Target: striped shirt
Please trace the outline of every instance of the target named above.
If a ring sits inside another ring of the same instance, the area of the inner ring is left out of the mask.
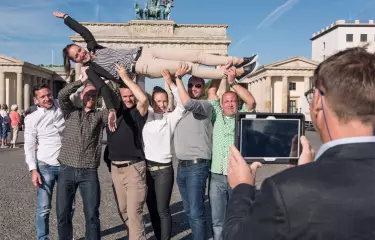
[[[135,59],[138,53],[141,49],[139,46],[138,48],[126,49],[115,49],[109,48],[95,49],[95,53],[92,53],[97,57],[92,59],[92,61],[103,68],[107,71],[117,79],[121,78],[120,77],[116,69],[116,63],[117,63],[126,69],[130,75],[129,77],[132,78],[134,77],[134,73],[132,73],[132,67],[135,63]]]

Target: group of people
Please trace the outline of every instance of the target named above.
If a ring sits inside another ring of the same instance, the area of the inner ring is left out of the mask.
[[[176,180],[185,212],[188,217],[193,240],[207,239],[205,196],[208,178],[214,240],[229,239],[371,239],[375,237],[374,186],[375,156],[373,152],[375,145],[374,129],[375,115],[375,56],[362,48],[349,49],[338,53],[321,63],[315,71],[313,88],[306,93],[314,125],[324,144],[316,154],[305,137],[301,138],[303,150],[298,167],[293,167],[265,180],[259,192],[255,188],[255,173],[261,163],[254,163],[249,167],[234,146],[234,134],[235,116],[238,111],[254,112],[257,104],[251,93],[237,82],[255,70],[257,56],[246,58],[219,57],[200,53],[179,53],[139,48],[124,50],[114,50],[98,45],[90,32],[66,14],[55,12],[55,16],[63,19],[68,26],[82,35],[88,45],[89,52],[74,44],[63,49],[67,70],[72,62],[83,63],[81,79],[69,84],[59,92],[58,100],[53,100],[48,85],[40,85],[33,89],[34,101],[38,107],[25,118],[25,154],[34,185],[37,189],[37,205],[36,222],[38,239],[49,239],[49,218],[53,188],[57,184],[56,203],[58,234],[60,240],[73,239],[72,222],[75,195],[78,188],[83,200],[86,227],[85,239],[100,239],[100,188],[98,173],[102,148],[101,144],[103,129],[107,129],[107,144],[104,157],[111,175],[114,192],[120,215],[126,227],[130,240],[146,240],[143,219],[143,209],[145,202],[149,210],[155,235],[158,240],[170,239],[172,222],[169,206],[175,177],[172,162],[172,154],[177,158],[178,163]],[[132,79],[137,74],[164,78],[176,101],[176,108],[170,112],[168,108],[168,95],[165,89],[156,86],[150,98]],[[219,98],[217,92],[223,78],[231,89]],[[103,98],[106,108],[99,110],[95,107],[99,96]],[[201,68],[198,63],[221,65],[218,69]],[[206,84],[204,78],[213,79],[207,91],[207,100],[203,100]],[[186,91],[182,81],[184,74],[191,74]],[[107,84],[105,80],[110,80],[119,85],[119,91],[111,82]],[[245,103],[239,107],[240,100]]]
[[[17,112],[18,110],[18,105],[14,103],[11,107],[11,111],[9,113],[7,104],[2,104],[0,107],[0,148],[18,148],[17,144],[16,146],[19,130],[23,128],[23,123],[24,113],[21,113],[21,115]],[[11,134],[10,138],[11,140],[9,145],[8,143],[8,134],[9,130]]]
[[[208,89],[208,100],[202,100],[205,88],[205,80],[192,76],[189,80],[187,92],[181,79],[188,71],[188,65],[183,63],[174,76],[165,68],[161,72],[177,103],[173,111],[168,110],[168,92],[160,87],[155,87],[150,99],[143,89],[130,78],[126,69],[116,63],[116,69],[124,84],[119,87],[119,91],[111,84],[104,84],[99,90],[94,86],[86,73],[89,67],[82,67],[82,78],[68,85],[59,92],[58,101],[53,101],[48,85],[40,85],[33,89],[34,99],[38,105],[37,109],[25,118],[25,149],[26,161],[32,174],[32,181],[37,190],[37,231],[38,239],[47,239],[49,232],[49,216],[54,185],[57,184],[56,207],[59,239],[72,239],[72,221],[75,194],[78,188],[83,200],[86,223],[86,239],[100,239],[100,223],[99,219],[100,189],[97,169],[100,165],[102,130],[107,127],[107,145],[105,149],[104,158],[111,173],[114,192],[120,215],[128,231],[129,239],[146,239],[143,220],[143,209],[145,202],[149,210],[156,239],[171,239],[172,218],[169,208],[174,180],[172,161],[173,147],[179,162],[177,180],[185,211],[189,217],[194,239],[206,239],[205,199],[206,181],[209,175],[212,148],[220,150],[224,146],[234,142],[234,122],[240,97],[244,102],[243,111],[249,111],[255,108],[255,101],[249,91],[235,82],[235,72],[230,62],[222,68],[233,91],[225,93],[220,104],[217,92],[221,79],[213,80]],[[222,151],[213,160],[217,177],[212,177],[210,190],[217,194],[221,192],[221,177],[225,179],[226,171],[222,166],[226,164],[221,154],[228,155],[229,151]],[[225,206],[221,203],[229,198],[218,195],[210,194],[222,213],[216,217],[215,231],[220,235],[219,227],[223,225]],[[106,109],[97,110],[96,101],[103,90],[110,92],[109,99],[104,98]],[[216,140],[212,142],[212,134]],[[34,147],[38,145],[36,153]]]

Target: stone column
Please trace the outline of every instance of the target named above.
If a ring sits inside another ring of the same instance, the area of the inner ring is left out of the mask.
[[[17,73],[17,103],[19,111],[23,110],[22,96],[23,90],[23,78],[22,73]]]
[[[76,82],[78,80],[81,73],[81,69],[82,65],[81,63],[75,63],[75,78]]]
[[[145,92],[145,76],[143,75],[137,75],[136,78],[136,82]]]
[[[271,78],[272,77],[268,76],[265,78],[264,101],[264,106],[265,112],[271,112],[272,108],[271,97],[271,87],[272,81],[271,83]]]
[[[309,90],[311,87],[311,81],[310,77],[304,77],[304,90],[305,92]]]
[[[10,103],[10,79],[8,76],[5,80],[5,91],[7,94],[6,93],[6,98],[5,102],[7,105],[8,107]]]
[[[288,76],[283,76],[282,79],[282,113],[287,113],[288,111],[288,107],[289,93],[289,89]]]
[[[49,82],[49,86],[53,99],[54,97],[54,84],[52,83],[54,83],[53,79],[50,79]]]
[[[27,80],[26,78],[24,81],[24,106],[25,110],[29,108],[30,106],[30,90],[31,76],[29,75]]]
[[[5,74],[4,72],[0,72],[0,104],[4,104],[5,103],[6,93],[5,78]]]

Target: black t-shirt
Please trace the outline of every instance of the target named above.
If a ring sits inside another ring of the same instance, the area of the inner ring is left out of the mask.
[[[142,117],[135,105],[134,107],[128,109],[124,109],[120,110],[117,114],[117,128],[115,132],[109,132],[107,138],[108,148],[109,152],[109,156],[108,156],[111,161],[120,161],[141,160],[145,160],[145,155],[143,149],[142,131],[147,119],[147,114]]]

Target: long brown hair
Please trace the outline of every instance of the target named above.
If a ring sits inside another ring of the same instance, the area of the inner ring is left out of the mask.
[[[77,45],[75,44],[70,44],[68,45],[64,48],[62,53],[63,53],[64,68],[65,72],[68,75],[66,76],[70,76],[71,67],[71,63],[70,62],[71,58],[69,57],[68,52],[70,48],[71,47]]]

